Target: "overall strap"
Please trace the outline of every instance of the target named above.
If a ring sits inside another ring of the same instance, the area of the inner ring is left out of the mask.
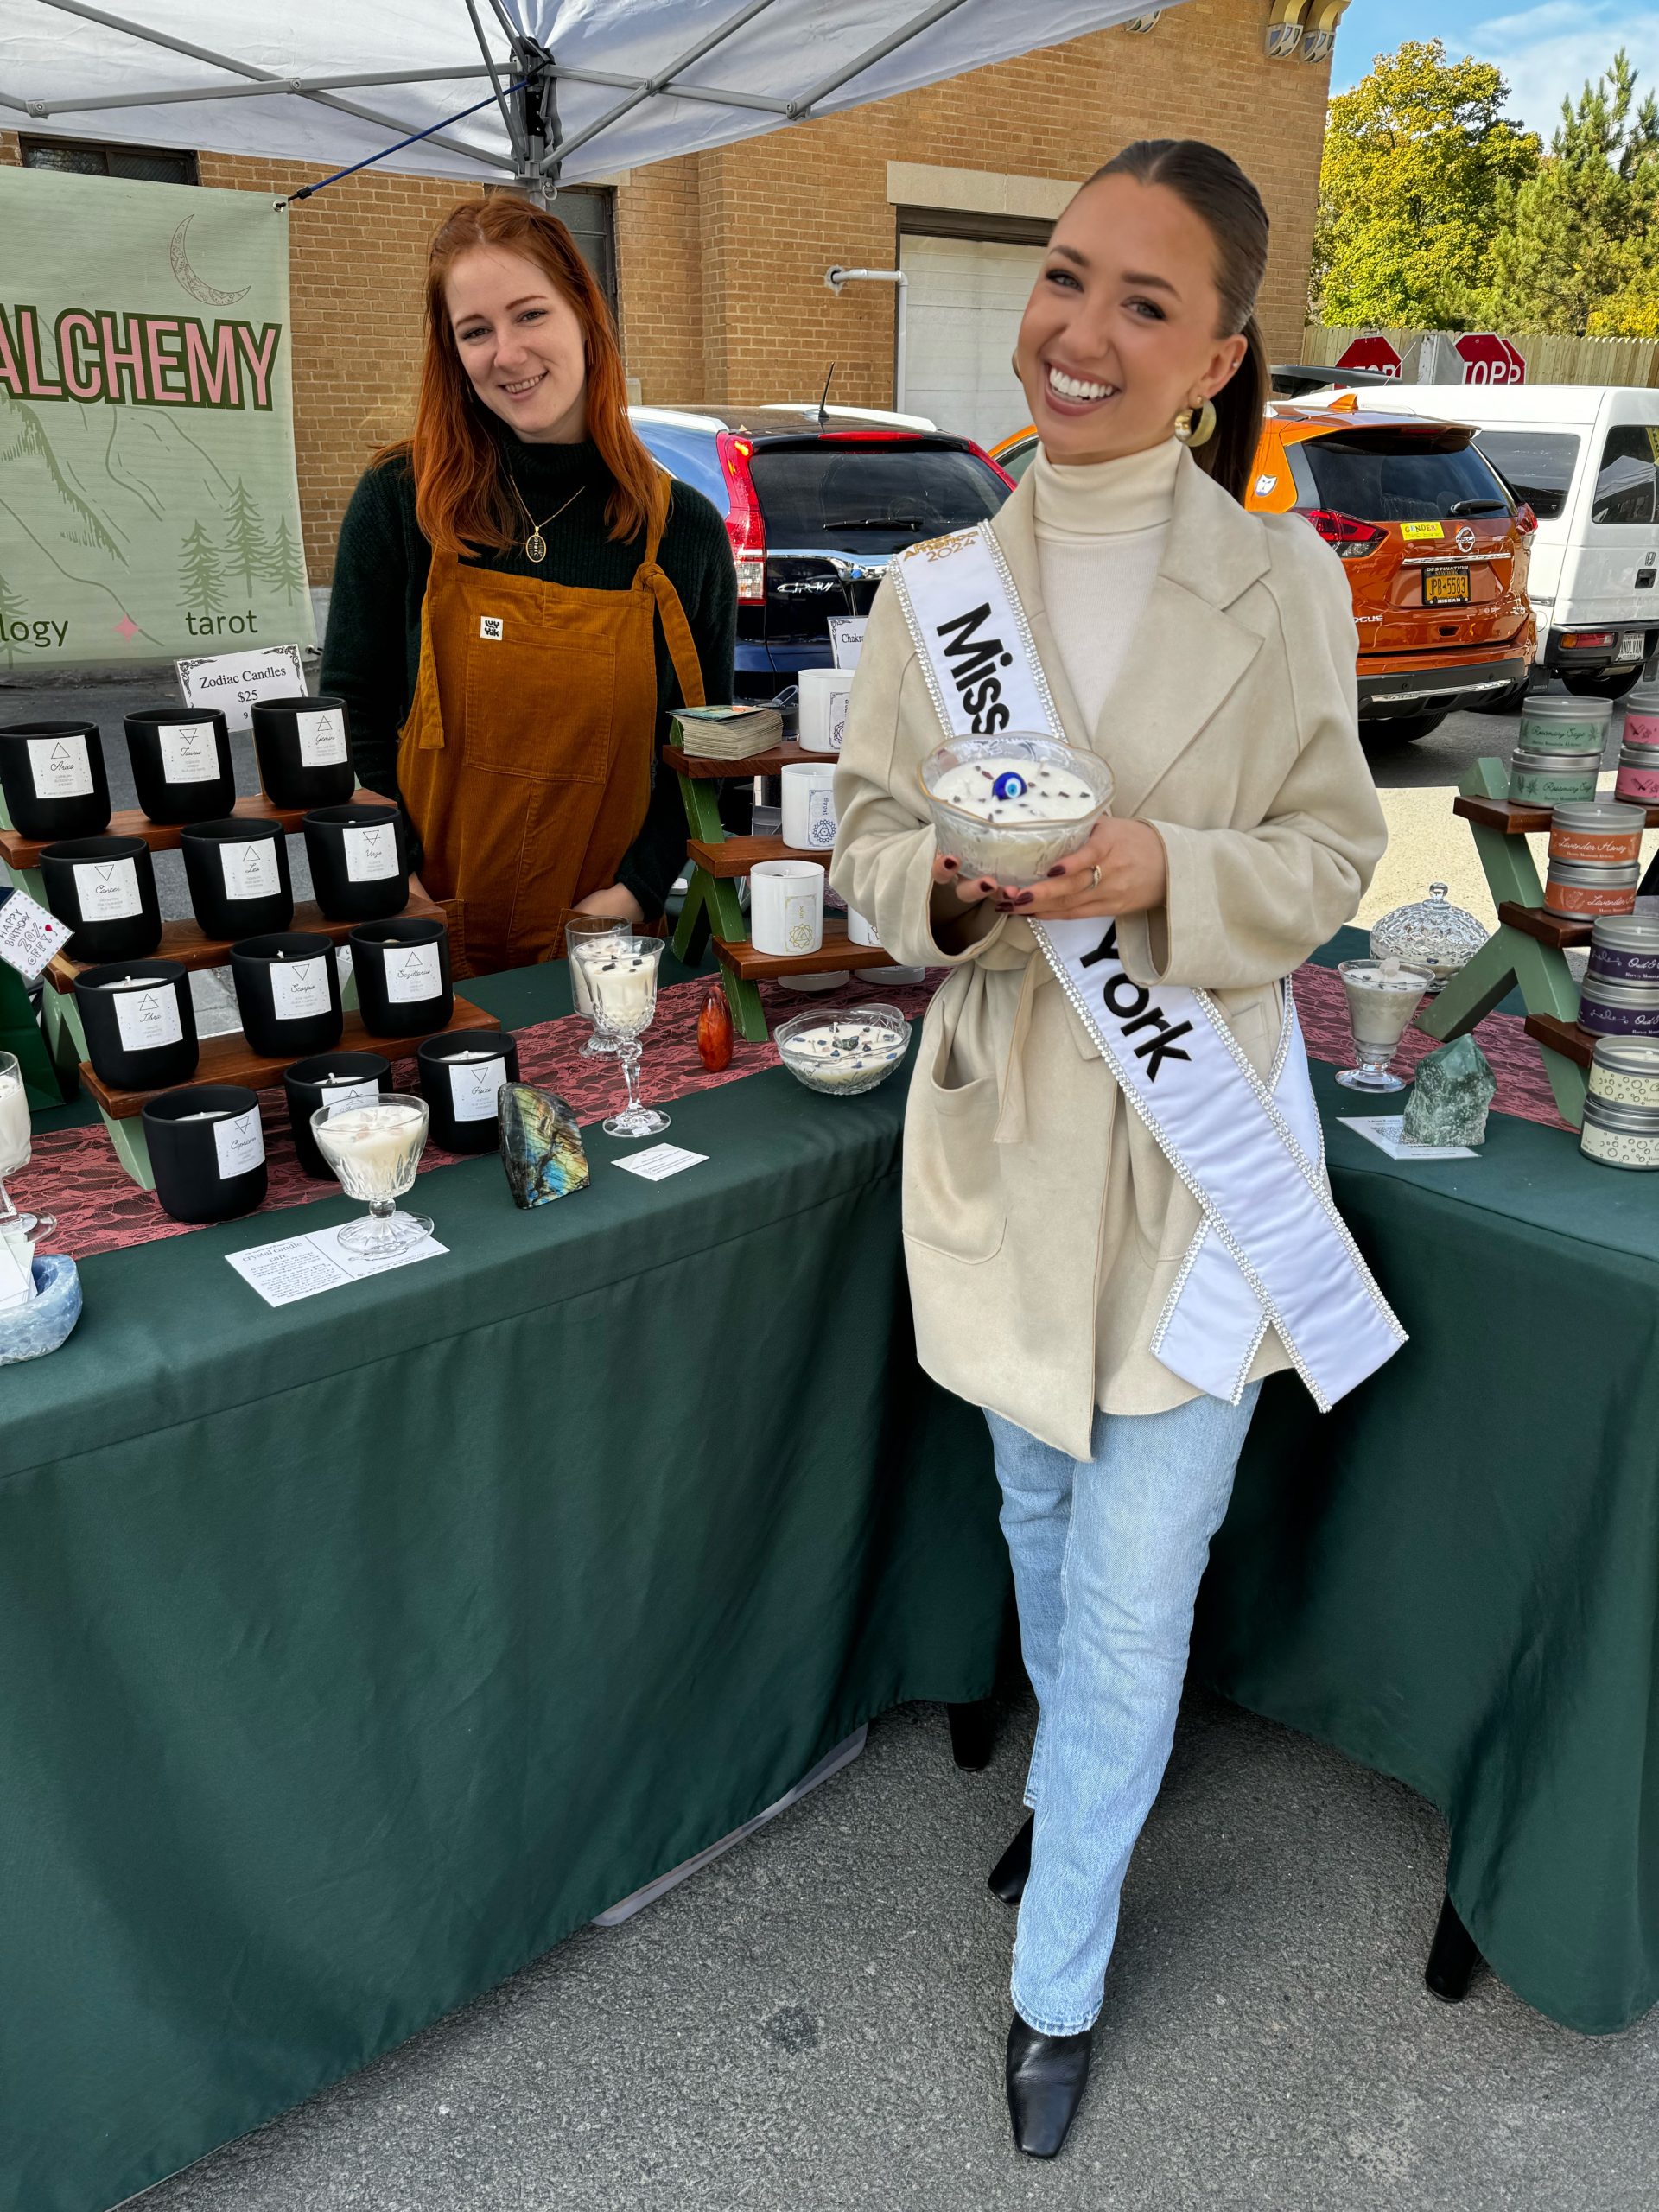
[[[634,581],[651,590],[685,707],[700,707],[708,704],[699,659],[689,623],[676,588],[657,559],[668,512],[667,504],[650,524],[645,556]]]

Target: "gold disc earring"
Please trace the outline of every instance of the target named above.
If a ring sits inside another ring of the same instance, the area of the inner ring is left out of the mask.
[[[1198,447],[1205,444],[1214,435],[1217,426],[1217,414],[1212,400],[1206,395],[1197,408],[1189,408],[1175,418],[1173,434],[1187,447]]]

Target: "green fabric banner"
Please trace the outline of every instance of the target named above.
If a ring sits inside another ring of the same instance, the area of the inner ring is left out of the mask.
[[[302,550],[293,439],[287,216],[266,195],[0,168],[0,669],[165,658],[315,639]]]

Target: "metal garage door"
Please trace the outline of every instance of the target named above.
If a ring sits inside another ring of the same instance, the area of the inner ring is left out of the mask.
[[[900,239],[900,265],[908,278],[906,408],[934,419],[940,427],[988,445],[1025,425],[1029,413],[1009,364],[1021,316],[1044,256],[1041,246],[957,238],[906,235]]]

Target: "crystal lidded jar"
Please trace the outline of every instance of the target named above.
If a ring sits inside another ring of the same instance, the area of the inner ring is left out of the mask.
[[[1395,908],[1382,917],[1371,927],[1370,943],[1374,959],[1391,958],[1430,969],[1433,977],[1428,995],[1435,994],[1486,944],[1488,932],[1473,915],[1449,903],[1447,885],[1440,881],[1430,885],[1427,899]]]

